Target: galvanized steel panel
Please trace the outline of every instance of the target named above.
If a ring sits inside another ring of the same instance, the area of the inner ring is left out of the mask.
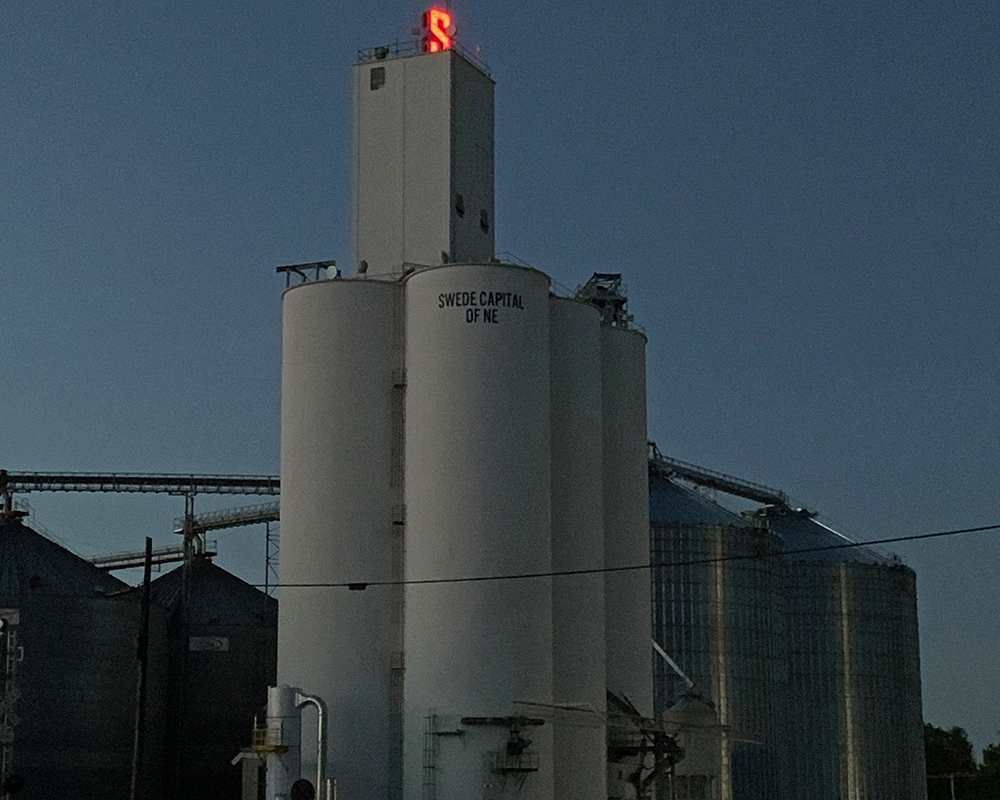
[[[166,782],[184,800],[205,800],[238,795],[241,783],[240,772],[231,766],[232,757],[248,744],[255,717],[266,702],[266,689],[276,681],[277,601],[206,559],[194,561],[188,574],[188,607],[182,607],[184,567],[179,567],[152,582],[152,597],[169,608],[173,617],[169,711],[167,737],[172,769],[179,771]]]
[[[926,794],[914,573],[907,567],[848,562],[789,560],[786,565],[790,686],[789,777],[791,798],[826,800],[881,800],[885,798],[923,799]]]
[[[787,690],[781,564],[777,559],[756,557],[777,551],[777,540],[765,530],[753,528],[701,496],[661,476],[650,477],[651,541],[653,565],[652,580],[654,638],[695,684],[694,692],[715,705],[719,724],[731,730],[719,733],[720,773],[712,788],[716,799],[783,798],[784,701]],[[664,660],[654,654],[655,697],[658,716],[681,700],[688,688]],[[682,762],[680,773],[688,771]]]
[[[25,778],[24,794],[39,797],[96,797],[125,800],[129,795],[136,696],[137,666],[135,644],[139,629],[139,597],[119,581],[15,521],[0,521],[0,572],[7,576],[0,607],[18,610],[17,643],[24,656],[17,664],[17,685],[21,695],[13,708],[20,721],[13,729],[13,772]],[[162,791],[163,745],[157,720],[162,718],[166,654],[166,614],[162,608],[151,609],[148,736],[141,797],[158,800]]]

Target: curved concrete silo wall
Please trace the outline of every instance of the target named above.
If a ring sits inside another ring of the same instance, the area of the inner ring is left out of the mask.
[[[551,412],[552,440],[552,571],[602,569],[604,561],[602,465],[601,336],[599,313],[591,306],[571,300],[552,297],[550,303]],[[580,708],[580,713],[568,712],[554,720],[555,797],[600,800],[607,798],[606,733],[601,721],[606,704],[604,576],[598,572],[585,575],[556,576],[553,581],[553,703]]]
[[[646,338],[641,332],[603,325],[601,329],[601,352],[603,427],[603,482],[605,545],[605,564],[607,568],[648,566],[650,562],[648,501],[645,354]],[[653,712],[651,657],[651,626],[650,577],[648,568],[606,573],[605,586],[607,680],[609,690],[627,698],[643,716],[651,717]]]
[[[301,284],[284,294],[281,462],[281,593],[279,609],[278,681],[322,697],[329,708],[327,774],[338,781],[339,796],[347,800],[387,797],[400,770],[391,732],[399,727],[398,709],[393,710],[392,692],[394,656],[399,650],[400,611],[391,587],[371,587],[363,591],[324,587],[295,587],[300,583],[387,581],[394,577],[393,552],[402,476],[398,468],[399,420],[394,418],[394,404],[400,377],[401,286],[386,282],[358,280],[330,280]],[[304,763],[303,774],[310,774],[311,766]]]
[[[406,587],[405,777],[407,798],[421,798],[426,790],[439,800],[456,800],[515,791],[495,766],[506,757],[510,728],[490,724],[466,725],[462,719],[487,719],[526,713],[514,701],[552,702],[552,583],[550,578],[415,585],[422,580],[546,572],[551,569],[550,498],[549,328],[548,278],[533,270],[501,265],[451,265],[417,272],[407,279],[406,506]],[[523,731],[538,759],[538,771],[525,776],[517,798],[552,798],[552,727],[549,723]]]

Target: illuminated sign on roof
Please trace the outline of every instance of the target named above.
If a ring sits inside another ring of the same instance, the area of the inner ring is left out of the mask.
[[[424,35],[421,41],[424,52],[436,52],[451,49],[455,30],[450,13],[441,9],[431,8],[422,15],[422,27],[424,31]]]

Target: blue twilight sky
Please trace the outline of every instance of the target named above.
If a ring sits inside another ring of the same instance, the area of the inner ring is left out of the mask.
[[[451,5],[464,46],[481,47],[497,81],[497,250],[511,252],[572,288],[596,270],[625,272],[635,316],[648,330],[650,435],[666,454],[783,488],[848,535],[873,538],[1000,522],[997,488],[1000,436],[998,329],[1000,230],[1000,5],[994,0],[931,2],[639,2],[558,4],[456,0]],[[350,262],[350,68],[357,49],[407,37],[424,7],[420,2],[377,0],[355,5],[314,2],[8,2],[0,26],[0,465],[9,469],[277,473],[279,445],[280,291],[274,265],[329,258]],[[965,725],[978,746],[1000,739],[999,534],[980,534],[894,548],[918,573],[926,718],[937,725]],[[34,494],[36,516],[81,555],[141,547],[143,535],[173,544],[172,519],[183,510],[178,498]],[[263,578],[264,543],[260,528],[219,534],[220,564],[251,580]],[[226,497],[201,509],[244,502]]]

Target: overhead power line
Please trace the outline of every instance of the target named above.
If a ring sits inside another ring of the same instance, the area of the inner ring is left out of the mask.
[[[769,553],[726,556],[638,565],[570,570],[544,571],[485,576],[470,576],[405,580],[386,580],[296,583],[278,583],[278,588],[345,588],[351,590],[362,590],[375,587],[408,586],[471,583],[579,576],[640,571],[672,567],[682,567],[712,564],[722,562],[763,559],[912,541],[917,541],[990,531],[1000,530],[1000,524],[989,525],[855,542],[848,542],[831,545],[776,551]]]

